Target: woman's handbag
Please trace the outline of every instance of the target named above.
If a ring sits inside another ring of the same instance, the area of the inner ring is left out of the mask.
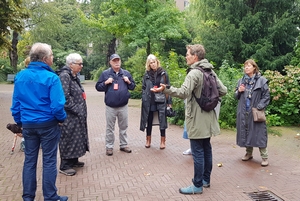
[[[166,97],[164,93],[160,92],[161,93],[154,93],[155,97],[155,102],[158,103],[165,103],[166,99]]]
[[[254,120],[254,122],[265,122],[266,120],[265,111],[263,110],[259,110],[256,108],[252,108],[252,112]]]

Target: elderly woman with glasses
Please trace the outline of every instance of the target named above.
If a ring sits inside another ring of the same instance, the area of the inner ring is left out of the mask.
[[[83,63],[82,58],[79,54],[75,53],[70,53],[66,58],[66,65],[57,72],[60,78],[63,87],[64,93],[66,99],[65,110],[67,114],[67,117],[65,121],[61,126],[62,131],[59,146],[61,162],[59,172],[68,176],[72,176],[76,174],[76,170],[72,168],[80,167],[84,167],[84,162],[80,162],[78,158],[85,155],[86,151],[89,151],[88,132],[87,127],[87,114],[86,97],[84,89],[81,84],[78,75],[83,67]]]

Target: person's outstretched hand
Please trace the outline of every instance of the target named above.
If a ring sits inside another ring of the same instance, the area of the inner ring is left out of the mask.
[[[156,86],[150,89],[152,92],[156,93],[164,91],[164,90],[166,87],[166,85],[161,83],[159,88],[156,87]]]

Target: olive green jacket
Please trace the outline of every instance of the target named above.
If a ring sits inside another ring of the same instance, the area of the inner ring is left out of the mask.
[[[169,94],[173,97],[177,97],[181,99],[186,99],[185,120],[189,139],[203,139],[220,134],[220,129],[215,110],[208,112],[202,110],[198,104],[193,96],[192,92],[196,93],[194,94],[199,98],[202,90],[203,78],[203,73],[199,70],[195,69],[196,67],[200,67],[204,69],[208,68],[212,69],[213,67],[206,58],[191,65],[190,70],[186,77],[184,82],[180,88],[176,88],[171,86],[168,90],[167,88],[162,92]],[[223,85],[213,70],[213,72],[216,76],[219,89],[220,96],[224,96],[227,92],[227,87]]]

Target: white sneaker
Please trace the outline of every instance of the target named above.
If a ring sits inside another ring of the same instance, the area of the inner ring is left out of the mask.
[[[189,149],[185,151],[184,150],[183,155],[192,155],[191,149]]]

